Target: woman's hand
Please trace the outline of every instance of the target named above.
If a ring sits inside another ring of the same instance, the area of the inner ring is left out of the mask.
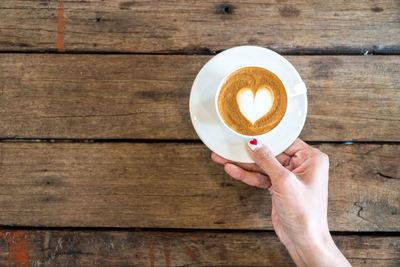
[[[330,235],[327,220],[328,179],[329,163],[327,155],[298,139],[284,152],[275,158],[271,151],[258,140],[254,139],[248,146],[249,153],[256,164],[247,164],[231,162],[213,153],[211,158],[216,162],[225,165],[224,169],[229,175],[250,185],[266,189],[271,193],[272,203],[271,216],[275,231],[281,241],[287,248],[292,258],[298,266],[351,266],[346,259],[337,248]]]

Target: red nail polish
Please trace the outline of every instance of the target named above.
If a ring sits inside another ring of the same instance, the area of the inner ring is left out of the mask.
[[[251,140],[250,143],[250,144],[255,145],[257,145],[257,139],[255,138]]]

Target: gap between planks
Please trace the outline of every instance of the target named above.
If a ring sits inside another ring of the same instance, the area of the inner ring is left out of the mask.
[[[275,230],[247,229],[232,229],[198,228],[162,228],[140,227],[54,227],[32,226],[22,226],[4,225],[0,225],[0,232],[3,231],[69,231],[71,232],[76,231],[105,232],[154,232],[177,233],[188,233],[192,232],[201,233],[205,232],[210,233],[275,233]],[[348,235],[371,236],[377,236],[381,237],[392,236],[400,236],[400,232],[394,231],[379,231],[373,232],[359,231],[361,232],[353,231],[330,231],[331,235],[350,236]]]
[[[190,143],[202,144],[203,142],[197,139],[60,139],[56,138],[52,139],[36,138],[0,138],[0,142],[12,142],[35,143],[185,143],[192,144]],[[400,141],[353,141],[349,140],[337,141],[326,141],[322,140],[312,141],[302,140],[311,145],[326,144],[343,144],[347,145],[360,144],[385,144],[400,145]]]
[[[57,50],[11,50],[0,50],[0,54],[72,54],[70,55],[79,54],[102,55],[168,55],[172,56],[181,55],[198,55],[211,56],[216,55],[226,50],[227,49],[219,50],[210,50],[206,48],[195,50],[182,51],[160,52],[130,52],[108,51],[67,51],[61,52]],[[320,49],[312,50],[294,50],[282,52],[278,54],[285,56],[375,56],[373,55],[382,56],[391,56],[400,55],[400,46],[399,48],[382,50],[377,51],[365,49],[359,50],[350,49],[336,50],[318,50]],[[278,53],[278,51],[271,49],[272,50]],[[269,49],[269,47],[264,47]]]

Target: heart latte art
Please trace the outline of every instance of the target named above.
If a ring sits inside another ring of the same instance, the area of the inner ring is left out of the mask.
[[[270,91],[266,88],[258,89],[255,95],[254,95],[252,90],[248,88],[243,88],[237,93],[236,98],[239,109],[243,116],[247,119],[253,124],[259,119],[265,115],[271,109],[273,101],[273,97]]]
[[[277,76],[268,70],[258,67],[247,67],[237,70],[228,76],[221,88],[217,99],[218,111],[227,126],[241,134],[253,136],[263,134],[273,129],[281,120],[286,112],[287,102],[287,95],[283,84]]]

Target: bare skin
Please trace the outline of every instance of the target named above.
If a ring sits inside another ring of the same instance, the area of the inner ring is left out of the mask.
[[[288,149],[276,157],[272,153],[265,145],[257,147],[253,150],[248,147],[248,152],[255,162],[254,164],[247,164],[231,162],[214,153],[211,156],[214,161],[224,165],[224,169],[230,176],[247,184],[268,190],[271,194],[272,204],[271,216],[275,231],[280,240],[286,247],[297,266],[351,266],[347,260],[336,246],[330,234],[327,221],[328,180],[329,164],[328,156],[320,151],[308,145],[298,138]]]

